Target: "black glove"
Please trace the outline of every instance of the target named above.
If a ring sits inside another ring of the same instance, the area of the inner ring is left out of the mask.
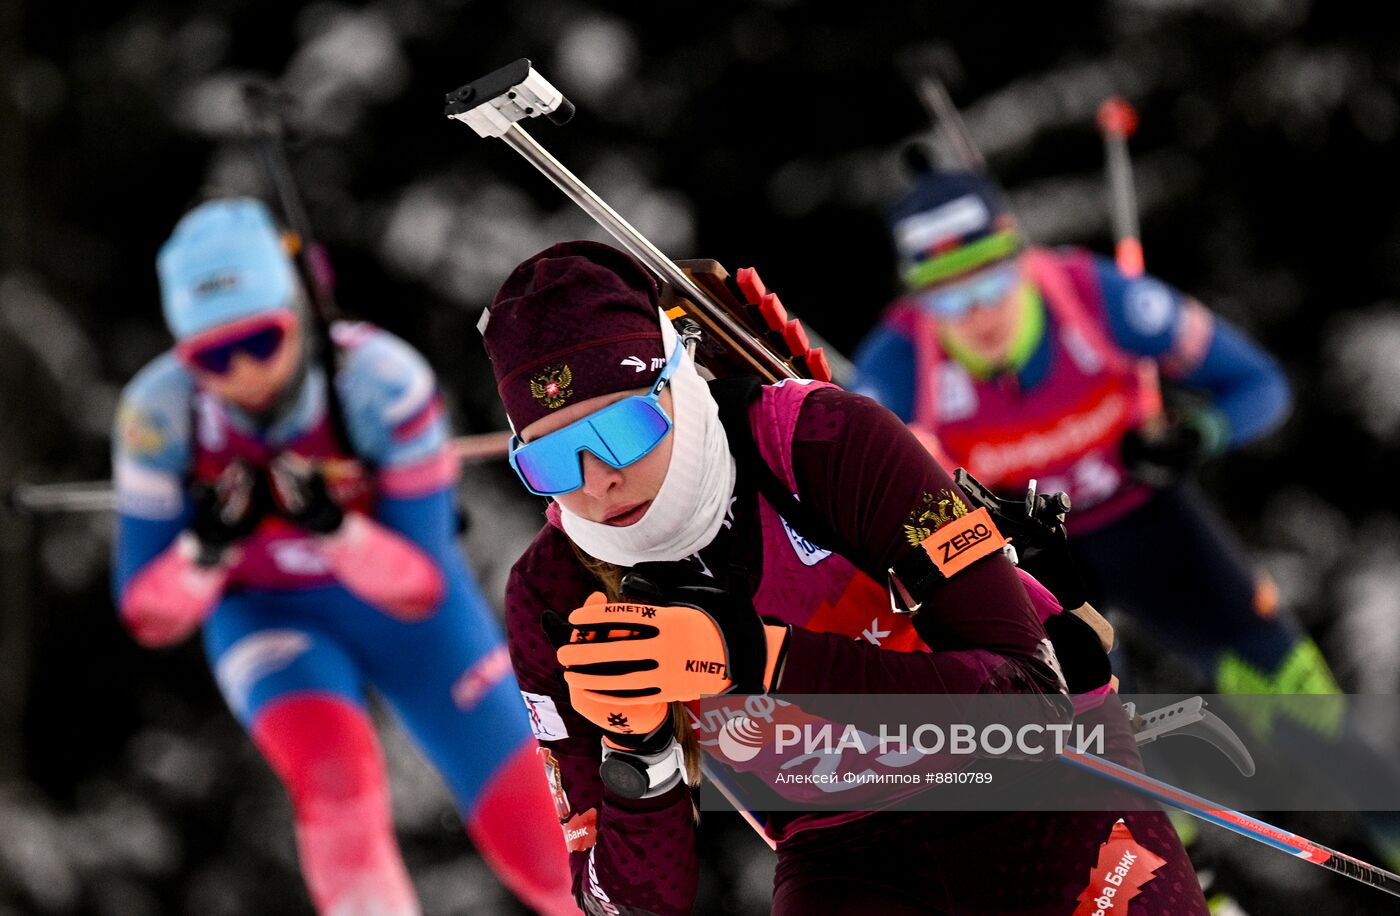
[[[1065,522],[1071,507],[1069,497],[1065,493],[1029,494],[1024,500],[1002,499],[959,467],[954,473],[955,480],[973,505],[987,508],[1002,533],[1011,539],[1018,552],[1018,565],[1048,589],[1062,605],[1064,612],[1050,617],[1045,626],[1071,694],[1084,693],[1102,686],[1112,674],[1107,650],[1095,629],[1077,614],[1087,601],[1087,589],[1069,547]]]
[[[1109,655],[1098,633],[1083,619],[1069,609],[1050,617],[1045,621],[1045,628],[1064,676],[1069,693],[1077,695],[1090,692],[1108,683],[1112,675],[1112,667]]]
[[[200,546],[197,562],[206,567],[217,565],[231,545],[251,534],[267,513],[268,503],[264,480],[243,462],[235,460],[225,468],[213,482],[197,481],[192,488],[193,512],[190,527]]]
[[[293,455],[282,455],[275,459],[269,468],[273,487],[280,509],[280,514],[313,534],[328,535],[338,530],[344,519],[344,511],[331,497],[323,473],[307,460]]]
[[[1118,447],[1129,473],[1142,482],[1157,487],[1171,486],[1202,464],[1210,453],[1201,426],[1180,418],[1158,433],[1147,433],[1141,430],[1129,430]]]
[[[1087,591],[1067,543],[1066,517],[1072,507],[1068,495],[1062,492],[1031,494],[1022,499],[1002,499],[962,468],[954,470],[955,483],[968,495],[971,506],[987,508],[1001,533],[1011,541],[1016,550],[1018,566],[1033,576],[1052,593],[1066,609],[1080,607],[1087,599]]]

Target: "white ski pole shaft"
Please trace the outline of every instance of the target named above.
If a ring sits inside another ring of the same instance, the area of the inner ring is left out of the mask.
[[[1111,219],[1115,238],[1115,256],[1120,271],[1128,277],[1140,277],[1145,269],[1131,159],[1126,143],[1137,127],[1138,115],[1128,102],[1120,97],[1112,97],[1103,102],[1098,111],[1097,122],[1104,143],[1109,190]]]

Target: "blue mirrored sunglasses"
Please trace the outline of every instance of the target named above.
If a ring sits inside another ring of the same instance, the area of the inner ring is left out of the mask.
[[[610,466],[621,469],[638,461],[658,445],[672,429],[672,422],[659,403],[660,394],[669,382],[680,361],[683,344],[678,338],[675,347],[660,375],[647,393],[622,399],[559,429],[526,443],[521,443],[518,435],[511,439],[509,461],[529,491],[540,496],[557,496],[578,490],[584,483],[580,452],[587,451]]]
[[[1020,273],[1016,262],[1012,261],[980,272],[966,279],[940,285],[916,294],[916,298],[920,305],[938,317],[947,319],[961,317],[975,307],[988,307],[996,305],[1005,299],[1019,281]]]

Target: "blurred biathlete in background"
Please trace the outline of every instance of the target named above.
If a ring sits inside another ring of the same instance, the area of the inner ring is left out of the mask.
[[[338,322],[332,327],[333,359],[319,360],[304,293],[268,208],[253,199],[218,199],[199,205],[182,219],[157,258],[165,319],[178,344],[137,374],[124,392],[115,431],[113,463],[119,506],[115,583],[121,619],[140,644],[154,647],[176,643],[200,628],[222,695],[291,794],[303,874],[319,913],[411,915],[420,910],[393,835],[384,759],[364,702],[370,684],[381,693],[445,779],[477,847],[504,882],[524,901],[544,913],[574,912],[561,833],[498,627],[457,551],[454,498],[457,464],[433,374],[422,358],[402,341],[370,325]]]
[[[1072,497],[1069,537],[1095,605],[1128,611],[1166,644],[1184,654],[1220,693],[1333,693],[1338,688],[1318,648],[1277,600],[1271,582],[1254,572],[1239,541],[1188,480],[1197,462],[1265,436],[1290,411],[1290,389],[1278,365],[1245,335],[1188,296],[1151,277],[1126,278],[1111,261],[1077,249],[1027,248],[999,189],[980,175],[928,170],[890,214],[906,294],[889,307],[878,326],[857,350],[854,389],[877,399],[913,426],[949,467],[962,465],[991,488],[1018,494],[1033,477],[1043,493],[1062,489]],[[1198,402],[1164,415],[1158,378],[1197,393]]]
[[[562,243],[524,262],[508,278],[480,325],[499,391],[515,431],[511,461],[529,491],[553,499],[540,533],[512,570],[507,590],[507,630],[515,672],[543,726],[540,734],[558,805],[565,811],[576,892],[592,915],[690,913],[697,889],[694,803],[687,783],[702,744],[717,772],[778,785],[784,760],[764,751],[740,764],[716,751],[716,727],[680,705],[718,694],[1013,694],[1050,720],[1067,719],[1075,671],[1046,630],[1074,628],[1047,591],[1011,566],[986,510],[969,511],[966,496],[895,416],[871,400],[822,383],[727,378],[707,385],[659,305],[654,278],[628,255],[595,242]],[[1050,812],[794,811],[762,815],[761,828],[778,852],[773,908],[775,914],[1065,914],[1072,910],[1118,817],[1160,865],[1131,903],[1134,915],[1181,916],[1206,913],[1204,898],[1179,840],[1160,810],[1125,810],[1115,794],[1108,809]],[[920,609],[914,617],[892,614],[885,570],[892,568]],[[1094,641],[1100,664],[1091,686],[1104,710],[1115,711],[1104,649]],[[979,533],[954,565],[938,566],[936,543]],[[1136,746],[1121,714],[1109,744],[1135,762]]]
[[[1189,479],[1201,461],[1264,437],[1285,419],[1292,403],[1289,385],[1275,361],[1241,332],[1194,299],[1149,276],[1127,277],[1109,260],[1079,249],[1028,248],[999,188],[982,175],[929,169],[891,210],[890,220],[906,293],[890,307],[856,353],[857,375],[851,388],[879,400],[907,422],[946,467],[964,466],[983,483],[1008,495],[1020,493],[1034,477],[1041,491],[1070,493],[1069,543],[1094,605],[1129,613],[1156,638],[1188,659],[1214,692],[1239,695],[1341,693],[1325,658],[1288,609],[1279,606],[1271,580],[1253,570],[1244,547]],[[1320,745],[1338,745],[1400,780],[1390,749],[1338,737],[1348,708],[1340,699],[1316,716],[1256,710],[1247,716],[1258,735],[1294,752],[1299,772],[1306,772]],[[1400,815],[1374,811],[1363,818],[1371,840],[1392,867],[1400,867]],[[1183,406],[1164,410],[1159,378],[1184,395]]]

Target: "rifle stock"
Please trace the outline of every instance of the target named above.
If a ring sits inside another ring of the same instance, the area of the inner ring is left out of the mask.
[[[758,352],[760,348],[786,365],[794,377],[832,381],[831,369],[823,347],[813,347],[806,331],[797,319],[790,317],[778,297],[767,290],[754,268],[742,268],[733,276],[717,261],[711,259],[677,260],[676,265],[711,299],[711,303],[693,303],[669,284],[663,284],[662,307],[673,321],[683,315],[695,320],[703,330],[698,360],[715,375],[757,374],[769,381],[775,381]],[[735,336],[713,318],[709,309],[713,303],[746,333]]]

